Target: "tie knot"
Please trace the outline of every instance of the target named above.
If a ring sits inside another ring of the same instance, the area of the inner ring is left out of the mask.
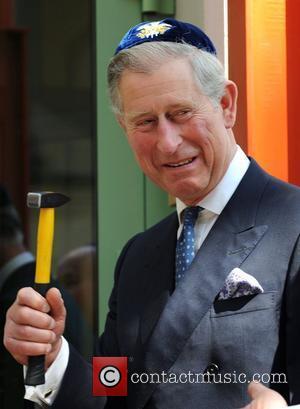
[[[198,206],[193,206],[195,207],[188,207],[184,210],[184,214],[183,225],[186,226],[190,226],[194,227],[196,221],[199,213],[202,208]]]

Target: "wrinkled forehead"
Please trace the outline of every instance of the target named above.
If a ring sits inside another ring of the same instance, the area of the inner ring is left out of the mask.
[[[201,98],[204,97],[203,93],[192,75],[190,67],[179,61],[178,61],[171,66],[167,65],[163,65],[158,69],[149,74],[141,73],[137,73],[128,71],[124,73],[119,85],[119,89],[122,105],[123,113],[129,114],[135,116],[147,112],[164,110],[179,107],[185,105],[191,106],[198,104]]]
[[[133,69],[127,68],[120,75],[118,86],[120,92],[124,94],[132,92],[132,90],[136,90],[141,94],[143,94],[144,90],[149,88],[156,89],[158,93],[166,88],[166,87],[171,89],[178,84],[183,84],[187,91],[191,88],[196,88],[200,94],[201,89],[193,68],[188,58],[184,57],[180,58],[169,57],[154,66],[150,67],[147,70],[137,71]]]

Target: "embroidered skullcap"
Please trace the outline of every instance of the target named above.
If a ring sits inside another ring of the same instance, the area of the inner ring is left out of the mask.
[[[171,18],[167,18],[163,20],[152,22],[143,22],[131,28],[124,36],[116,49],[115,54],[118,54],[120,51],[131,48],[135,46],[146,42],[163,41],[181,43],[186,43],[208,52],[216,55],[216,50],[214,45],[208,36],[198,27],[192,24],[180,21]]]

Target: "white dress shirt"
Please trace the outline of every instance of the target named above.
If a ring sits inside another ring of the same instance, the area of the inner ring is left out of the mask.
[[[246,155],[238,145],[236,152],[224,176],[215,188],[203,199],[195,205],[201,206],[204,210],[200,212],[195,225],[195,250],[198,251],[217,219],[234,193],[246,172],[249,166],[250,162]],[[183,202],[176,198],[176,204],[179,221],[178,239],[180,235],[183,227],[181,215],[183,210],[187,207]]]
[[[62,345],[59,353],[52,365],[48,369],[45,374],[45,384],[36,386],[25,386],[25,398],[41,405],[44,403],[51,406],[59,390],[62,380],[64,374],[67,367],[69,355],[69,346],[67,341],[62,336]],[[24,367],[24,378],[26,375],[27,367]]]

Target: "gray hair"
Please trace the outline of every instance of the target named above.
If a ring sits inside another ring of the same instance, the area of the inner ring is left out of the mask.
[[[132,72],[149,74],[160,67],[165,62],[171,59],[181,59],[185,58],[190,64],[195,76],[195,80],[204,94],[211,99],[212,103],[216,106],[219,104],[220,100],[223,95],[226,81],[223,66],[216,56],[206,51],[197,48],[186,43],[160,42],[148,42],[122,51],[112,58],[108,67],[107,77],[108,79],[108,88],[113,112],[116,114],[122,114],[122,103],[119,91],[119,84],[123,70],[128,70]]]

